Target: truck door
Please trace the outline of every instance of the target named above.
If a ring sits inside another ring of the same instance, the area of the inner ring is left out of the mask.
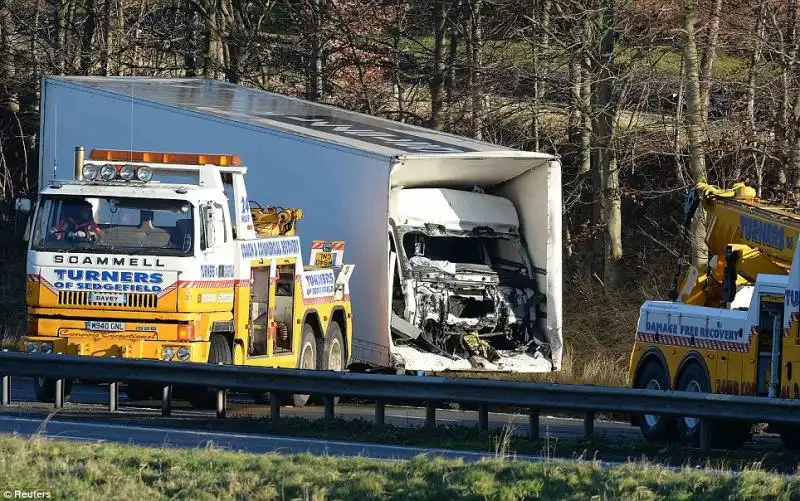
[[[758,354],[756,372],[756,392],[760,395],[768,395],[771,378],[773,361],[779,368],[781,364],[781,352],[784,303],[784,296],[761,294],[759,307],[758,344]],[[777,385],[778,396],[780,393],[780,371],[779,371]],[[773,350],[775,337],[777,340],[777,350]]]

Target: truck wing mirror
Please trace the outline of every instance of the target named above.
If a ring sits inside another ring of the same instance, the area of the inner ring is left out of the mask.
[[[213,248],[215,245],[215,215],[213,206],[209,205],[205,205],[201,207],[203,231],[204,229],[205,241],[202,250]]]
[[[17,198],[15,201],[15,215],[14,234],[16,240],[20,240],[27,241],[29,237],[29,223],[32,204],[31,200],[27,198]]]

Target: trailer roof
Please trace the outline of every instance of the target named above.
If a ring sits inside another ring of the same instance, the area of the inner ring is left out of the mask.
[[[502,157],[506,154],[512,157],[545,160],[557,158],[551,155],[535,152],[525,152],[399,122],[358,113],[331,106],[206,78],[97,77],[49,76],[48,80],[71,84],[134,101],[154,103],[242,123],[265,129],[275,129],[353,148],[383,156],[394,157],[416,156],[483,157],[488,153]]]

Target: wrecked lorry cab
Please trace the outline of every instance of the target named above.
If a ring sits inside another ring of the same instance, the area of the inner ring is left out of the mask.
[[[250,200],[241,201],[229,196],[231,203],[268,203],[303,210],[302,248],[312,248],[315,240],[347,242],[346,261],[359,269],[350,280],[353,329],[351,370],[431,372],[465,370],[540,372],[560,369],[562,346],[562,225],[561,166],[557,156],[522,151],[312,102],[204,78],[45,77],[43,84],[41,142],[50,146],[41,150],[39,181],[41,187],[69,175],[75,144],[103,144],[110,148],[161,151],[235,151],[250,164],[245,184]]]
[[[554,248],[545,230],[552,229],[546,219],[538,219],[550,209],[541,206],[541,198],[523,196],[540,175],[538,189],[549,188],[544,169],[515,172],[513,162],[491,165],[491,158],[483,158],[485,170],[477,172],[468,169],[458,170],[461,162],[441,163],[433,174],[422,170],[407,172],[401,164],[393,173],[389,205],[390,237],[390,256],[394,271],[392,278],[393,353],[397,364],[408,370],[481,370],[523,372],[544,372],[559,369],[561,354],[560,324],[556,334],[548,320],[548,271],[533,265]],[[535,260],[522,232],[518,207],[528,221],[527,234],[546,251]],[[495,194],[485,193],[490,188]],[[560,321],[560,303],[557,314]]]

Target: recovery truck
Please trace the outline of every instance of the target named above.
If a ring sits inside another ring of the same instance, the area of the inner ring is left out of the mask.
[[[339,251],[336,266],[320,267],[305,266],[295,226],[303,211],[250,208],[244,181],[247,170],[237,155],[94,149],[85,160],[82,148],[75,149],[75,180],[52,182],[39,193],[28,234],[27,289],[28,331],[21,341],[21,349],[29,353],[39,352],[158,360],[343,371],[352,351],[352,317],[348,281],[355,266],[342,264]],[[39,401],[53,401],[55,382],[37,377],[34,388]],[[191,403],[202,408],[211,404],[209,389],[189,389]],[[149,397],[153,389],[143,386],[128,386],[126,391],[133,400]],[[196,183],[160,182],[179,172],[195,177]],[[294,405],[305,405],[309,395],[292,395]],[[229,211],[228,189],[237,201]],[[29,211],[32,205],[20,201],[18,206]]]
[[[740,183],[727,190],[699,182],[690,192],[685,205],[684,226],[687,231],[701,204],[707,215],[706,243],[710,252],[706,269],[698,269],[681,259],[669,301],[647,301],[642,305],[629,366],[629,385],[640,388],[761,396],[767,398],[800,398],[800,248],[797,244],[800,231],[800,215],[795,209],[770,204],[757,198],[752,188]],[[704,426],[713,446],[736,448],[750,438],[753,423],[643,414],[632,417],[632,424],[640,426],[645,438],[655,441],[677,441],[697,447]],[[790,448],[800,448],[800,429],[774,424],[785,445]]]

